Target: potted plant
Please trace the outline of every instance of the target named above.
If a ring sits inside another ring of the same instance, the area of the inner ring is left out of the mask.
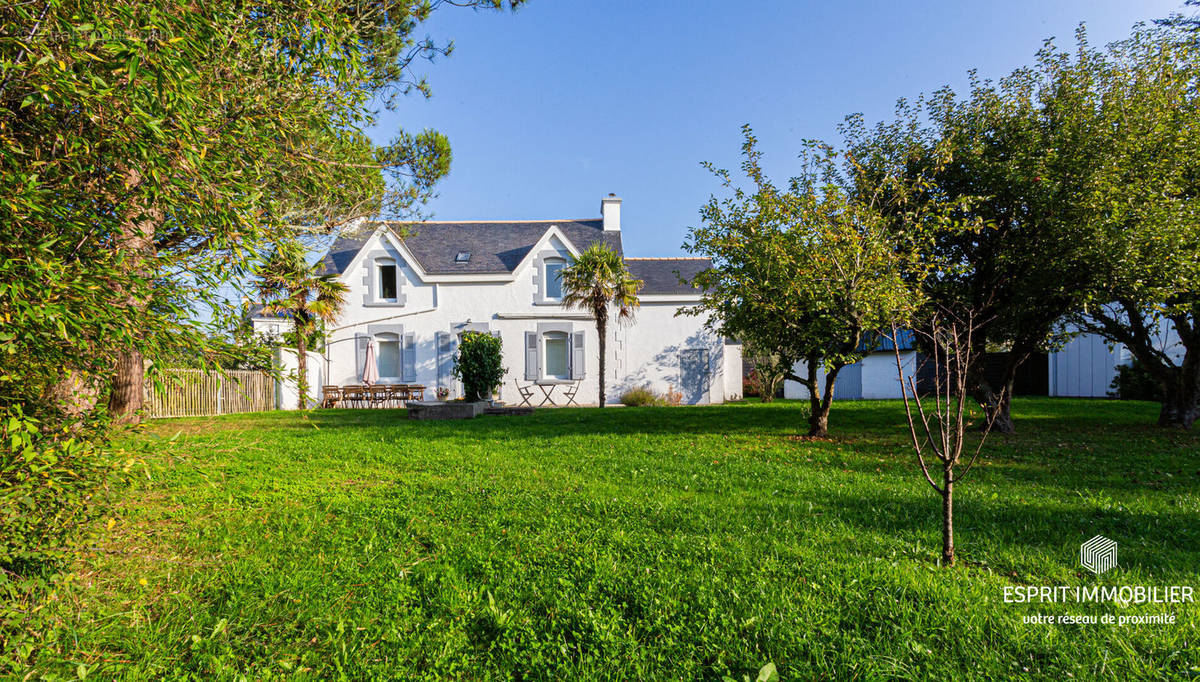
[[[478,332],[468,332],[462,335],[457,361],[453,370],[453,376],[462,381],[466,402],[475,402],[487,400],[500,385],[506,372],[502,364],[502,343],[498,337]]]

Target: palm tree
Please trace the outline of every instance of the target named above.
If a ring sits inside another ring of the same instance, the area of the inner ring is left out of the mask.
[[[572,264],[561,271],[564,305],[591,312],[595,320],[599,341],[599,407],[605,407],[606,331],[611,306],[616,306],[618,323],[632,321],[635,309],[640,305],[638,293],[644,282],[632,278],[620,255],[603,243],[595,242],[581,253]]]
[[[308,393],[306,345],[316,333],[320,324],[334,321],[344,304],[348,287],[331,274],[321,275],[317,264],[308,265],[306,249],[296,239],[279,242],[274,252],[258,271],[259,278],[257,289],[264,302],[264,311],[282,316],[293,321],[297,353],[297,382],[300,409],[306,409]]]

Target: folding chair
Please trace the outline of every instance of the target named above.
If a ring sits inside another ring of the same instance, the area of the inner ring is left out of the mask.
[[[535,396],[534,395],[533,385],[531,384],[522,387],[515,378],[514,382],[522,399],[522,401],[519,406],[528,406],[532,407],[530,400]]]
[[[573,404],[578,407],[580,405],[575,401],[575,397],[579,391],[582,381],[577,381],[569,386],[564,387],[563,393],[567,400],[567,402],[564,406],[568,407]]]

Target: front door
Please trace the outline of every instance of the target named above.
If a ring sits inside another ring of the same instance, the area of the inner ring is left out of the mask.
[[[708,396],[709,390],[709,353],[707,349],[687,349],[680,352],[680,391],[682,395],[681,401],[685,404],[697,404],[709,402]]]

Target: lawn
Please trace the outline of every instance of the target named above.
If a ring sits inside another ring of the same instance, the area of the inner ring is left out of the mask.
[[[804,412],[797,402],[686,408],[564,409],[462,422],[408,422],[401,411],[316,411],[153,422],[133,443],[146,457],[144,480],[124,494],[94,550],[78,563],[78,584],[62,597],[68,635],[61,650],[41,658],[51,672],[128,678],[673,679],[753,678],[770,661],[789,679],[992,679],[1021,675],[1051,679],[1161,679],[1200,674],[1196,605],[1006,605],[1002,589],[1009,585],[1194,585],[1200,582],[1200,437],[1153,428],[1155,404],[1025,398],[1014,407],[1020,433],[989,440],[988,460],[961,486],[957,514],[960,566],[939,568],[938,501],[916,470],[897,402],[835,404],[828,442],[798,440]],[[1034,625],[1021,622],[1031,614],[1165,614],[1177,616],[1174,625]],[[1098,577],[1079,568],[1078,545],[1098,533],[1120,543],[1120,567]]]

